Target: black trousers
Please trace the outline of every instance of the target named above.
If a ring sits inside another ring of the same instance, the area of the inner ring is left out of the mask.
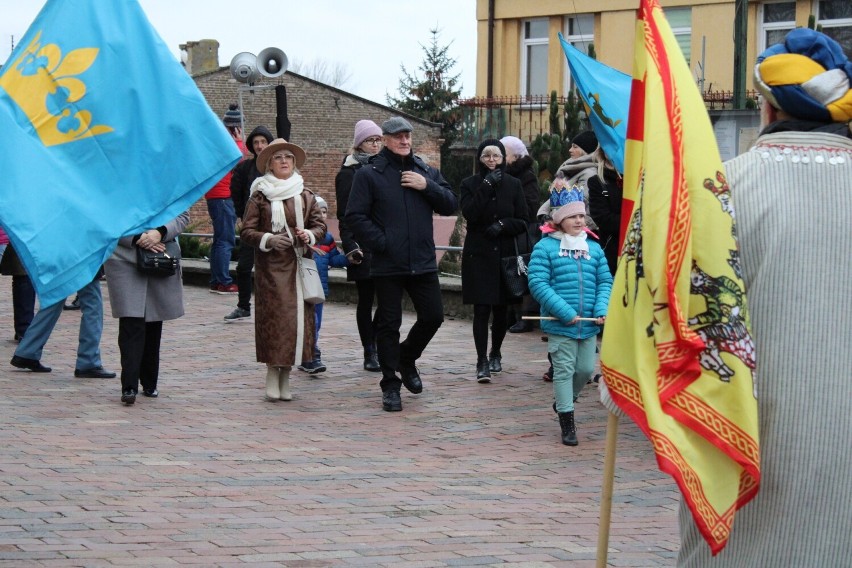
[[[396,373],[401,365],[414,365],[443,322],[443,307],[438,274],[435,272],[417,275],[391,276],[374,278],[378,304],[376,315],[376,340],[378,357],[382,372],[381,387],[383,391],[392,390],[399,391],[402,383]],[[416,319],[403,342],[399,342],[402,319],[402,307],[403,291],[409,295],[417,315]]]
[[[473,325],[472,323],[474,342],[478,359],[486,358],[488,342],[488,327],[489,319],[493,312],[493,319],[491,327],[492,335],[492,345],[491,354],[495,356],[501,356],[501,347],[507,331],[507,310],[508,306],[505,304],[494,305],[484,304],[475,304],[474,308]]]
[[[238,258],[236,270],[236,281],[238,288],[238,302],[237,306],[242,309],[250,311],[251,307],[252,281],[252,272],[254,265],[255,248],[244,244],[241,242],[238,248]]]
[[[365,350],[372,350],[376,341],[375,320],[373,313],[373,306],[375,294],[375,285],[372,279],[355,280],[358,294],[358,300],[356,310],[356,321],[361,343]]]
[[[23,337],[30,325],[34,317],[36,294],[32,283],[28,275],[22,274],[20,275],[13,275],[12,282],[12,290],[14,322],[15,335],[19,338]]]
[[[140,381],[143,389],[152,390],[157,388],[159,368],[160,347],[163,321],[146,322],[144,318],[122,317],[119,322],[118,344],[120,352],[122,390],[133,390],[138,392]]]

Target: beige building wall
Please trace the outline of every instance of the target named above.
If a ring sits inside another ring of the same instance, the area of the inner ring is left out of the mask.
[[[632,71],[637,0],[540,0],[532,1],[510,0],[494,0],[495,9],[494,44],[494,70],[493,95],[498,96],[517,96],[521,94],[521,47],[523,28],[522,23],[524,19],[549,17],[548,91],[555,90],[562,96],[566,82],[567,65],[556,34],[563,31],[566,14],[595,14],[594,41],[598,60],[627,74]],[[733,71],[734,49],[733,41],[735,0],[660,0],[663,8],[692,7],[692,34],[690,70],[697,81],[700,74],[702,39],[706,37],[704,87],[719,91],[733,90]],[[487,95],[488,21],[488,0],[477,0],[478,40],[476,96],[483,97]],[[759,26],[758,2],[749,2],[747,41],[747,89],[754,89],[750,69],[757,57]],[[796,25],[807,25],[808,15],[816,11],[816,0],[797,0]]]

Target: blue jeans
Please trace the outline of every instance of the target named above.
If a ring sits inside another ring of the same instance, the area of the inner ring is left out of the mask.
[[[219,199],[207,199],[207,205],[213,228],[213,240],[209,257],[211,274],[210,285],[218,284],[229,285],[233,283],[230,273],[230,265],[231,253],[235,245],[235,232],[236,216],[232,198],[223,198]]]
[[[76,369],[88,370],[102,366],[99,346],[103,328],[103,305],[100,281],[97,278],[78,291],[78,295],[81,309],[81,319],[79,331]],[[16,356],[37,360],[41,359],[44,347],[63,310],[64,299],[50,306],[40,307],[15,352]]]
[[[319,348],[319,337],[322,320],[323,310],[323,303],[314,304],[315,316],[315,341],[313,353],[313,359],[315,362],[321,360],[321,351]]]
[[[574,411],[574,399],[578,397],[582,389],[591,377],[594,370],[596,359],[596,336],[579,340],[564,336],[552,334],[548,334],[548,351],[551,355],[553,370],[553,385],[557,411],[561,413]]]

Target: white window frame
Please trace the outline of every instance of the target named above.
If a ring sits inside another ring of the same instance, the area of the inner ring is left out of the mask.
[[[545,45],[543,46],[549,46],[549,36],[537,38],[525,38],[527,23],[535,21],[544,21],[549,28],[549,18],[531,18],[522,21],[521,44],[520,86],[520,96],[525,97],[530,96],[528,82],[528,47]],[[546,76],[549,65],[548,61],[545,67]],[[546,97],[548,92],[539,94]],[[536,97],[537,94],[531,95]]]
[[[816,21],[823,29],[837,27],[848,27],[852,28],[852,18],[844,18],[825,20],[822,19],[819,13],[819,2],[818,0],[814,2],[817,13],[816,17]]]
[[[690,17],[690,26],[670,27],[677,42],[679,36],[686,36],[689,38],[690,48],[690,54],[688,64],[691,68],[692,62],[692,28],[691,23],[693,11],[691,6],[677,6],[679,7],[664,8],[664,14],[671,11],[688,10]]]
[[[757,53],[759,54],[769,47],[766,41],[767,32],[772,31],[790,31],[796,27],[795,14],[793,20],[781,22],[772,22],[768,23],[764,22],[765,14],[765,6],[771,4],[776,4],[789,3],[796,4],[795,0],[776,0],[774,1],[766,1],[759,4],[758,16],[759,30],[758,46]]]
[[[578,14],[575,16],[565,16],[563,26],[563,36],[566,42],[576,47],[575,43],[594,43],[594,13],[587,13],[585,14]],[[570,35],[570,25],[572,20],[583,16],[590,16],[592,20],[592,26],[590,30],[582,30],[582,33]],[[571,76],[570,69],[566,58],[564,62],[564,71],[563,92],[565,96],[574,89],[575,86]]]

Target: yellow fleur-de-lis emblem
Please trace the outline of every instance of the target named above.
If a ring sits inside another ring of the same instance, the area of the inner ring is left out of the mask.
[[[61,49],[55,44],[41,45],[39,32],[23,53],[13,62],[8,64],[0,78],[0,87],[20,108],[45,146],[52,146],[75,141],[113,131],[110,126],[93,123],[92,112],[83,107],[83,100],[86,94],[86,84],[77,77],[91,67],[100,52],[98,48],[82,48],[70,51],[63,58]]]

